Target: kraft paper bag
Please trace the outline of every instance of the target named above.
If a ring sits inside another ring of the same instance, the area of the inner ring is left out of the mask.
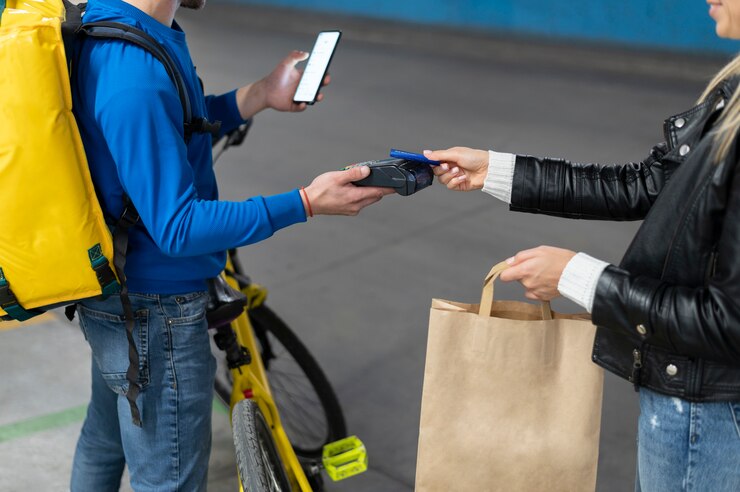
[[[486,276],[480,305],[434,299],[431,308],[422,400],[416,482],[417,492],[498,491],[517,492],[595,491],[604,372],[590,360],[595,331],[588,314],[568,315],[552,312],[548,302],[540,305],[522,302],[494,300],[494,281],[508,265],[500,263]]]

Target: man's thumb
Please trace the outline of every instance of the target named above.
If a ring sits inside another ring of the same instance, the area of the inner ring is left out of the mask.
[[[302,51],[294,50],[285,60],[288,65],[294,66],[300,62],[307,59],[309,57],[309,53]]]
[[[351,182],[358,181],[365,178],[365,177],[369,176],[370,172],[370,168],[367,166],[360,166],[356,167],[352,167],[346,171],[346,181]]]

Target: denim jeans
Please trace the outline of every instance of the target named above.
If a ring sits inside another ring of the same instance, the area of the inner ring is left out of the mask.
[[[129,404],[125,397],[127,388],[128,346],[122,307],[118,295],[104,300],[84,301],[77,307],[80,325],[92,350],[92,394],[85,421],[77,444],[71,479],[71,492],[95,492],[118,491],[124,466],[128,465],[132,488],[137,492],[156,491],[205,491],[211,442],[211,421],[213,385],[216,363],[211,354],[205,314],[208,296],[205,291],[171,296],[140,294],[130,294],[136,321],[134,336],[139,354],[139,383],[142,389],[137,400],[143,422],[142,428],[133,426]]]
[[[638,456],[636,492],[674,492],[685,491],[732,492],[740,491],[740,402],[693,403],[640,388],[640,414],[638,428]]]

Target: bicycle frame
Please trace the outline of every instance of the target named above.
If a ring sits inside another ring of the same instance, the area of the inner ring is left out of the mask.
[[[247,349],[253,359],[249,364],[230,370],[233,380],[233,387],[231,395],[230,410],[241,400],[248,398],[256,402],[270,427],[273,437],[293,490],[303,492],[313,492],[311,487],[295,452],[281,423],[279,413],[270,389],[267,376],[250,322],[245,310],[231,325],[235,333],[238,343]],[[264,301],[267,291],[264,287],[251,284],[250,288],[248,309],[256,307]],[[238,281],[224,272],[224,278],[234,288],[239,290]],[[227,259],[226,271],[231,271],[233,266],[230,255]],[[241,484],[239,489],[243,492]]]

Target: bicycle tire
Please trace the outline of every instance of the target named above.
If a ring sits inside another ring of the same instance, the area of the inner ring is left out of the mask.
[[[321,456],[324,445],[347,436],[345,420],[337,397],[324,372],[304,344],[279,316],[264,304],[247,312],[257,335],[264,332],[275,337],[270,342],[273,346],[276,339],[282,345],[306,378],[314,395],[296,395],[290,392],[287,383],[296,376],[281,369],[280,365],[289,365],[288,358],[276,353],[275,359],[265,362],[273,397],[280,413],[282,424],[297,455],[307,458],[316,458]],[[294,397],[303,397],[309,400],[314,396],[318,407],[314,413],[314,423],[318,423],[323,429],[311,428],[311,423],[306,417],[311,417],[301,401],[296,401]]]
[[[323,371],[305,346],[281,318],[277,315],[265,304],[248,311],[249,318],[258,339],[261,335],[268,336],[270,345],[278,341],[301,372],[321,408],[321,414],[318,418],[321,429],[319,434],[314,428],[307,431],[316,433],[313,439],[308,439],[303,435],[308,422],[296,414],[295,405],[285,393],[281,384],[283,377],[275,360],[267,360],[266,367],[271,389],[287,435],[297,455],[306,458],[315,458],[319,457],[325,444],[347,436],[346,425],[341,407],[334,391]],[[230,371],[226,368],[222,352],[218,359],[219,367],[216,378],[215,391],[220,400],[228,407],[232,388]]]
[[[232,413],[232,425],[237,464],[240,478],[244,491],[255,492],[291,492],[291,486],[277,450],[270,428],[256,403],[250,400],[241,400],[235,406]]]

